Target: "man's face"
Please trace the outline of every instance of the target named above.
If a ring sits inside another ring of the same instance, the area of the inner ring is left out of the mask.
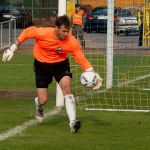
[[[77,7],[75,8],[77,12],[78,11],[80,10],[80,7]]]
[[[61,40],[65,39],[69,33],[70,31],[70,29],[68,29],[63,25],[61,25],[60,28],[56,27],[57,31],[57,37]]]

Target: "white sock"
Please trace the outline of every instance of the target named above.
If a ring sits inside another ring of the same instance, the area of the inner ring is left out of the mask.
[[[39,101],[38,97],[34,98],[37,99],[38,106],[41,108],[42,108],[42,104],[39,103]]]
[[[70,123],[75,121],[76,119],[76,113],[75,100],[73,95],[71,93],[70,95],[66,95],[65,98],[66,109],[69,119]]]

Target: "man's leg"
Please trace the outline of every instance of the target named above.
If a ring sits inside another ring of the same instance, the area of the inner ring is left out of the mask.
[[[139,45],[137,46],[142,46],[143,42],[142,44],[143,40],[143,23],[139,28]]]
[[[81,43],[83,49],[85,49],[85,41],[83,35],[83,31],[82,26],[79,26],[78,29],[78,36]]]
[[[59,84],[61,88],[65,98],[66,109],[69,119],[70,122],[69,122],[71,133],[75,133],[79,130],[80,126],[80,121],[76,120],[76,112],[75,101],[74,97],[71,93],[70,82],[70,78],[69,76],[65,76],[60,80]]]
[[[37,120],[37,121],[42,122],[43,120],[43,109],[42,107],[45,103],[46,105],[47,100],[48,90],[48,86],[52,81],[53,74],[51,73],[52,67],[50,64],[39,62],[39,61],[35,59],[34,62],[34,67],[35,77],[37,92],[37,98],[35,98],[36,111],[36,115],[35,116]]]
[[[42,122],[43,120],[43,107],[42,106],[47,103],[47,97],[48,93],[47,88],[37,88],[37,97],[35,99],[36,112],[35,117],[38,122]]]
[[[71,133],[76,133],[80,128],[80,121],[76,120],[76,114],[75,101],[74,96],[71,94],[67,95],[65,97],[66,110],[69,118],[69,124]]]
[[[77,40],[78,36],[77,33],[78,35],[77,30],[77,29],[75,25],[73,25],[72,30],[72,34]]]

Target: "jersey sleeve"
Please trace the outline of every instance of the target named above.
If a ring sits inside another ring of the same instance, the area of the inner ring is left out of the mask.
[[[92,67],[91,63],[88,61],[84,54],[78,41],[74,38],[75,39],[73,43],[72,41],[73,44],[72,49],[72,56],[73,56],[75,60],[80,66],[84,71],[89,68]]]
[[[23,30],[23,32],[19,35],[18,40],[20,43],[21,43],[28,39],[36,38],[37,34],[36,27],[32,26],[30,27],[29,27]]]

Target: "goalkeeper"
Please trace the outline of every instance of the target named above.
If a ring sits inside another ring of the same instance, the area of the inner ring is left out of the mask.
[[[37,96],[35,99],[36,112],[35,116],[38,122],[43,122],[43,105],[47,103],[48,91],[48,87],[51,82],[53,77],[59,84],[62,90],[65,100],[66,109],[69,120],[69,125],[71,133],[75,133],[79,130],[80,126],[80,122],[76,118],[76,114],[75,101],[74,97],[71,93],[70,81],[72,76],[68,59],[68,54],[71,53],[74,58],[84,71],[94,71],[91,65],[85,57],[82,51],[79,43],[73,35],[69,34],[71,25],[71,23],[68,17],[64,15],[57,18],[55,22],[56,28],[48,27],[38,27],[32,26],[25,29],[23,31],[19,36],[16,41],[9,49],[5,50],[1,61],[7,62],[5,61],[10,61],[18,47],[23,42],[28,39],[35,39],[36,41],[34,45],[33,51],[34,59],[34,65],[36,84],[37,92]],[[101,85],[101,78],[97,73],[98,80],[97,85],[93,89],[99,89]]]

